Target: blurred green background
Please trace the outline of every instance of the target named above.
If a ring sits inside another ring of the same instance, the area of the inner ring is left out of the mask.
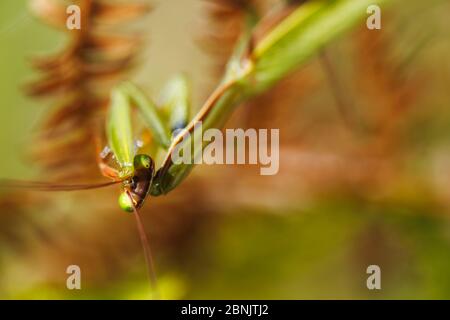
[[[255,168],[243,166],[199,166],[182,186],[166,197],[148,200],[145,220],[153,244],[162,297],[172,299],[415,299],[450,299],[450,166],[450,99],[448,87],[450,80],[450,26],[448,1],[396,1],[383,12],[383,28],[364,38],[364,24],[328,46],[327,51],[356,113],[372,130],[354,135],[344,129],[320,61],[316,58],[276,89],[278,93],[263,109],[261,99],[241,107],[228,126],[249,126],[281,129],[280,173],[275,177],[261,177]],[[0,298],[55,299],[143,299],[149,297],[144,263],[133,220],[115,207],[116,190],[81,191],[74,195],[3,195],[0,216]],[[27,11],[27,1],[3,1],[0,5],[0,91],[2,99],[0,110],[0,177],[26,179],[40,175],[40,170],[26,153],[33,136],[52,105],[48,100],[34,100],[24,96],[20,86],[36,76],[26,59],[34,55],[55,52],[66,46],[66,37],[37,20]],[[199,48],[195,39],[203,30],[204,9],[201,0],[154,0],[155,10],[138,25],[148,43],[140,57],[141,65],[129,76],[154,95],[174,73],[184,71],[192,78],[195,107],[204,100],[217,80],[211,70],[215,59]],[[66,267],[71,264],[81,265],[82,290],[66,290]],[[368,290],[366,268],[373,263],[381,268],[382,290]],[[364,53],[364,44],[376,58]]]

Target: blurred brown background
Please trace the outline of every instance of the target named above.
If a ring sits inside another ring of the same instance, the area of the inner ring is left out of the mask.
[[[239,107],[226,127],[280,128],[280,172],[274,176],[260,176],[258,166],[198,166],[181,186],[167,196],[148,200],[143,215],[152,243],[163,298],[243,299],[382,298],[450,298],[450,222],[449,217],[450,139],[449,85],[450,81],[450,40],[449,2],[441,0],[424,1],[395,1],[382,11],[382,31],[368,31],[365,22],[325,48],[324,52],[267,93]],[[71,194],[3,193],[0,202],[0,298],[120,298],[148,298],[148,286],[140,244],[132,217],[120,211],[116,204],[117,191],[114,187],[107,190],[83,191]],[[139,67],[127,75],[154,95],[175,72],[186,72],[192,79],[195,108],[199,106],[217,82],[221,67],[240,25],[239,11],[214,7],[197,0],[153,0],[154,10],[129,27],[142,33],[145,40],[137,59]],[[52,177],[52,171],[45,167],[48,162],[30,154],[29,149],[47,149],[46,139],[35,140],[54,103],[49,100],[28,98],[20,88],[29,80],[39,78],[26,59],[34,55],[59,52],[69,44],[67,34],[53,30],[32,16],[27,9],[27,1],[7,1],[0,3],[0,84],[2,99],[0,114],[0,177],[22,179]],[[366,267],[372,264],[380,265],[382,274],[382,291],[369,291],[366,287]],[[66,266],[78,264],[82,272],[82,291],[66,290]],[[331,81],[324,60],[330,64],[339,85]],[[60,157],[73,157],[69,148]],[[57,174],[70,170],[63,165]],[[337,103],[336,92],[345,103]],[[93,163],[76,169],[83,170]]]

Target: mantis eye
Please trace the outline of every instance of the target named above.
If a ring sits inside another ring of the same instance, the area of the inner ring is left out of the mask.
[[[121,193],[118,199],[118,202],[121,209],[127,212],[133,212],[134,205],[132,200],[128,194],[128,193],[124,191],[124,192]]]
[[[134,157],[134,167],[137,168],[144,168],[149,169],[153,165],[153,161],[150,156],[143,154],[139,154]]]

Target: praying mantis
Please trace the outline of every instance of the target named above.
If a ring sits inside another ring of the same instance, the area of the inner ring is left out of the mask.
[[[195,164],[175,163],[172,158],[174,150],[182,144],[190,144],[197,137],[190,135],[200,121],[204,129],[222,127],[236,106],[247,99],[265,91],[320,51],[323,46],[354,25],[366,14],[367,7],[372,4],[382,4],[383,0],[320,0],[308,2],[297,6],[290,6],[260,19],[249,10],[245,30],[240,38],[228,63],[222,80],[195,115],[191,119],[190,86],[186,77],[182,75],[176,76],[165,88],[158,104],[148,98],[144,92],[131,82],[124,82],[112,89],[107,117],[105,123],[106,146],[98,142],[98,164],[101,173],[112,181],[98,184],[63,185],[41,182],[1,181],[0,186],[26,188],[42,191],[69,191],[98,188],[121,184],[121,191],[118,198],[119,207],[124,211],[134,213],[142,242],[152,285],[156,286],[156,279],[149,244],[138,212],[148,197],[164,195],[177,187],[189,174]],[[134,126],[132,114],[133,109],[137,110],[135,119],[143,129],[137,140],[133,130]]]

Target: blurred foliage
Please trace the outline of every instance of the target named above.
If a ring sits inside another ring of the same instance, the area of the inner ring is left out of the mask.
[[[450,23],[447,16],[450,4],[445,0],[419,1],[398,1],[383,11],[383,30],[367,31],[363,25],[326,47],[326,52],[352,106],[350,113],[361,125],[355,131],[345,126],[319,57],[268,92],[239,108],[227,126],[281,128],[281,172],[275,177],[260,177],[255,168],[247,166],[199,166],[184,184],[167,197],[149,200],[143,212],[155,253],[162,297],[175,299],[264,298],[278,299],[389,298],[450,298],[450,183],[450,120],[448,86],[450,79]],[[148,285],[139,241],[132,219],[115,207],[116,189],[72,194],[39,194],[7,195],[0,200],[0,298],[120,299],[148,299]],[[25,10],[26,1],[4,1],[0,6],[0,40],[2,48],[0,55],[2,105],[0,109],[1,177],[29,178],[40,172],[24,154],[31,137],[48,110],[45,103],[24,98],[19,86],[34,76],[25,59],[33,54],[62,48],[65,38],[42,25]],[[193,78],[196,104],[204,99],[217,80],[217,68],[223,64],[226,41],[217,56],[202,53],[194,40],[207,30],[230,30],[229,40],[240,30],[239,10],[212,11],[198,0],[154,1],[155,9],[145,22],[151,42],[141,57],[142,66],[132,77],[154,94],[175,72],[184,71]],[[82,271],[82,291],[68,291],[65,285],[68,264],[79,264]],[[371,264],[380,265],[382,272],[382,291],[369,291],[366,287],[366,267]],[[216,46],[214,34],[208,34],[207,47]],[[221,21],[210,22],[219,15]]]

